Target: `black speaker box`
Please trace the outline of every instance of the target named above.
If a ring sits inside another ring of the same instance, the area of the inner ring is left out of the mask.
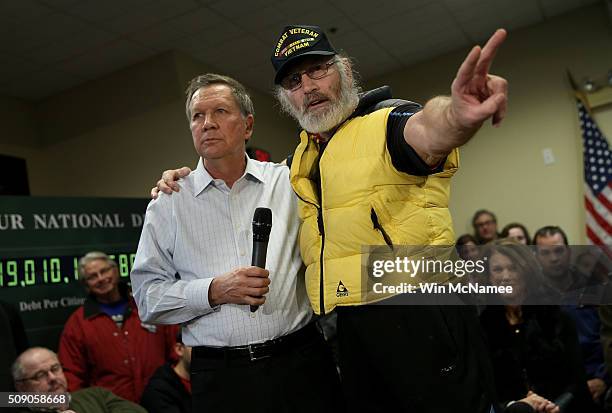
[[[30,195],[27,172],[26,163],[25,159],[4,155],[0,155],[0,195]]]

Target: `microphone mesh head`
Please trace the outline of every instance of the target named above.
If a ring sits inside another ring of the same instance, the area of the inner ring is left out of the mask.
[[[268,208],[260,207],[256,209],[253,218],[252,227],[253,225],[253,234],[256,236],[270,237],[269,236],[271,230],[272,222],[272,211]]]

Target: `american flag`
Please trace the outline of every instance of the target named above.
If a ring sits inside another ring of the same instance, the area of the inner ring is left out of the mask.
[[[607,139],[601,132],[582,102],[577,99],[583,142],[584,174],[585,184],[586,230],[590,244],[612,246],[612,181],[612,156]]]

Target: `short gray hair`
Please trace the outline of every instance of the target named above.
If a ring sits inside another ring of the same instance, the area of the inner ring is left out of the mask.
[[[79,260],[78,267],[79,280],[83,283],[85,282],[85,275],[86,277],[85,266],[93,261],[98,260],[104,260],[105,262],[113,267],[117,267],[117,263],[106,254],[103,252],[97,251],[89,252]]]
[[[225,85],[229,87],[236,101],[243,116],[254,115],[254,107],[251,98],[246,89],[241,83],[231,77],[212,73],[206,73],[193,78],[189,83],[185,92],[186,94],[186,104],[185,102],[186,115],[189,122],[191,121],[191,110],[190,106],[194,93],[202,88],[217,84]]]
[[[11,374],[14,382],[20,381],[24,378],[25,374],[23,364],[23,359],[31,353],[35,351],[40,351],[42,350],[52,354],[56,358],[58,358],[56,353],[49,349],[44,347],[31,347],[20,354],[13,363],[11,367]]]

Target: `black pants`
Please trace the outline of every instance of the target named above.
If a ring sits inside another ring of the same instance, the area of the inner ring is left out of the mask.
[[[192,352],[191,375],[194,413],[248,412],[253,413],[316,413],[321,412],[340,413],[345,411],[345,403],[343,398],[337,371],[331,351],[320,333],[285,352],[256,361],[209,358],[199,358],[196,351]]]
[[[467,306],[404,306],[375,305],[337,308],[339,361],[344,392],[351,412],[476,413],[489,411],[493,391],[489,361],[483,342],[475,309]]]

